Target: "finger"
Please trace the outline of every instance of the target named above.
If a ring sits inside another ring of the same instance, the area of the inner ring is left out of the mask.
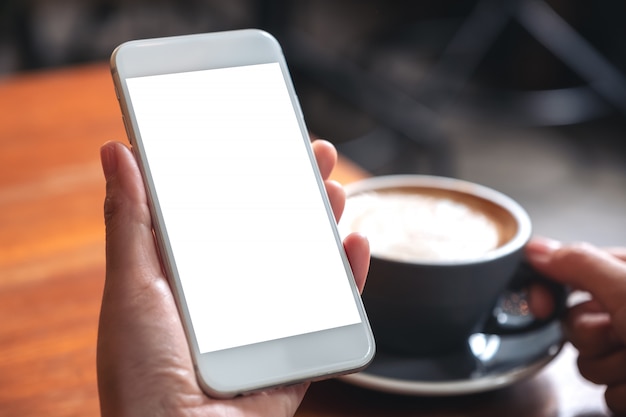
[[[330,180],[326,180],[325,185],[326,191],[329,198],[336,222],[338,222],[342,215],[345,205],[346,197],[344,189],[338,182]]]
[[[604,311],[593,301],[589,301],[575,306],[570,309],[564,322],[564,330],[570,342],[578,349],[581,358],[596,358],[608,355],[625,346],[615,334],[611,324],[610,316]]]
[[[319,140],[312,141],[312,147],[321,175],[323,179],[327,179],[330,175],[336,164],[337,160],[337,152],[335,147],[330,142],[323,140]]]
[[[622,307],[626,298],[626,264],[607,252],[588,244],[582,243],[570,245],[558,246],[553,243],[535,239],[527,245],[526,252],[528,259],[535,268],[546,275],[558,281],[575,288],[587,291],[612,314],[618,312]]]
[[[601,385],[613,385],[626,383],[626,349],[622,349],[608,355],[596,358],[591,358],[579,357],[578,362],[579,371],[583,377],[594,383]]]
[[[123,144],[115,142],[109,142],[101,147],[101,160],[106,179],[105,217],[107,262],[107,277],[124,276],[130,274],[134,276],[142,276],[146,274],[133,274],[140,270],[158,274],[161,270],[153,239],[151,217],[147,202],[146,194],[139,170],[132,152]]]
[[[360,292],[362,292],[364,287],[369,268],[370,256],[370,252],[369,243],[366,237],[357,233],[353,233],[344,238],[344,247],[350,264],[352,269],[355,280]]]
[[[218,410],[224,410],[226,414],[218,413],[211,413],[215,416],[220,415],[255,416],[293,416],[300,404],[306,392],[310,385],[310,382],[306,382],[250,395],[237,397],[229,400],[219,400],[221,406]],[[235,414],[226,411],[237,411]]]
[[[337,162],[337,152],[334,146],[328,141],[317,139],[312,142],[312,146],[322,178],[325,180],[325,186],[333,211],[336,222],[339,221],[345,206],[345,193],[342,186],[338,182],[328,180],[329,177]]]
[[[605,400],[607,405],[611,411],[617,415],[622,415],[626,414],[626,383],[621,383],[623,384],[618,384],[607,387],[605,394]]]
[[[623,261],[626,261],[626,247],[607,247],[609,248],[604,248],[605,251],[609,253],[613,256]]]
[[[532,284],[529,288],[529,297],[528,301],[530,310],[535,317],[540,320],[549,318],[552,314],[555,308],[555,302],[552,293],[544,286],[540,284]]]

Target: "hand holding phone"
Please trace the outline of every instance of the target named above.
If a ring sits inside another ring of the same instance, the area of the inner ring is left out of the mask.
[[[373,341],[332,217],[320,174],[311,159],[312,153],[284,62],[275,42],[265,34],[254,31],[147,41],[121,47],[114,56],[114,76],[129,134],[146,188],[154,231],[188,343],[201,387],[212,395],[225,396],[348,372],[366,365],[373,355]],[[163,61],[163,52],[172,57],[171,61]],[[146,328],[163,325],[157,320]],[[155,294],[144,294],[145,301]],[[291,198],[279,200],[282,194]]]
[[[249,395],[227,400],[214,400],[206,396],[198,386],[191,361],[189,349],[168,284],[160,266],[150,225],[151,219],[146,207],[146,195],[134,157],[124,144],[112,142],[102,147],[102,161],[107,180],[106,218],[107,230],[107,275],[99,326],[97,364],[101,413],[102,417],[126,415],[159,415],[159,407],[169,415],[177,415],[192,405],[202,414],[219,416],[226,410],[238,409],[243,417],[251,410],[264,410],[267,416],[293,416],[306,390],[307,384],[294,385],[259,395]],[[348,238],[344,243],[359,288],[363,289],[369,260],[367,241],[356,235]],[[313,149],[321,169],[323,178],[327,178],[334,163],[332,146],[325,141],[313,142]],[[343,197],[333,182],[327,182],[332,207],[343,207]]]

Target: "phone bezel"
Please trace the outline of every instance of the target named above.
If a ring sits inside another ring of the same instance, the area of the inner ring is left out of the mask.
[[[375,349],[373,336],[345,253],[333,219],[332,209],[325,193],[323,181],[316,165],[302,114],[282,51],[276,39],[264,31],[249,29],[243,30],[132,41],[120,45],[111,56],[111,69],[127,132],[140,166],[148,194],[158,246],[184,324],[199,382],[204,390],[213,396],[227,397],[277,386],[325,378],[363,369],[373,358]],[[361,323],[342,327],[208,353],[200,353],[169,243],[146,158],[137,124],[128,95],[127,78],[250,65],[266,63],[279,63],[299,125],[325,205],[346,272],[361,319]]]

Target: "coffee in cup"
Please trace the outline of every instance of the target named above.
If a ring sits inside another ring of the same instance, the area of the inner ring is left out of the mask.
[[[523,257],[523,249],[531,235],[531,221],[525,210],[513,199],[495,190],[473,183],[451,178],[417,175],[399,175],[369,178],[346,186],[346,207],[338,228],[343,236],[356,231],[367,236],[370,242],[371,261],[363,299],[378,345],[382,350],[418,355],[442,354],[466,348],[469,335],[484,328],[499,297],[512,283]]]
[[[346,231],[365,233],[371,240],[371,250],[377,256],[400,261],[436,262],[459,261],[478,259],[508,242],[517,231],[518,223],[511,213],[493,202],[459,190],[455,190],[416,186],[414,187],[401,187],[367,191],[351,196],[345,212],[342,224]]]

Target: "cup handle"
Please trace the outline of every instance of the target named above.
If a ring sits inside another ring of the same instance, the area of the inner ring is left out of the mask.
[[[511,284],[499,297],[497,302],[481,331],[486,333],[502,335],[523,333],[537,329],[546,325],[561,317],[567,307],[567,300],[570,290],[565,286],[549,279],[530,266],[528,262],[524,260],[520,264]],[[554,303],[554,310],[548,318],[540,319],[533,316],[528,307],[528,289],[530,285],[535,283],[542,285],[551,293]]]

